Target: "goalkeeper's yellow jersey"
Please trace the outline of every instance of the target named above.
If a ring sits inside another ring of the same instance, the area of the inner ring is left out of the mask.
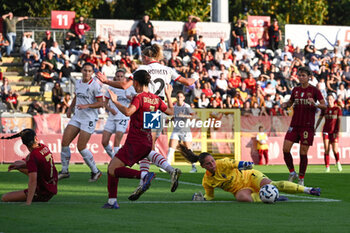
[[[238,170],[238,165],[239,161],[235,161],[234,159],[226,158],[222,159],[216,160],[216,170],[214,175],[207,170],[202,181],[202,185],[205,190],[205,196],[206,200],[212,200],[214,197],[214,188],[220,188],[228,192],[234,194],[241,189],[247,187],[251,187],[251,178],[253,170],[241,170],[243,171]]]

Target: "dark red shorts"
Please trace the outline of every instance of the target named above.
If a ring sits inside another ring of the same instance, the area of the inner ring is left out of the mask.
[[[125,144],[123,146],[117,153],[115,156],[121,160],[126,165],[130,167],[144,158],[151,152],[152,148],[152,141],[146,140],[148,139],[144,139],[142,140],[137,141],[131,140],[126,140]]]
[[[56,194],[50,193],[41,193],[37,191],[35,193],[32,201],[35,202],[47,202]],[[25,189],[26,190],[24,190],[26,197],[28,193],[28,189]]]
[[[314,137],[314,129],[312,128],[291,127],[290,127],[289,128],[285,136],[285,140],[287,140],[304,145],[312,146]]]
[[[339,134],[337,133],[331,133],[323,132],[323,138],[324,140],[328,139],[330,143],[338,143],[339,141]]]

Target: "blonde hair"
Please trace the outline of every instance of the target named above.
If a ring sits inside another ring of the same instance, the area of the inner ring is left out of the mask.
[[[147,47],[143,50],[142,55],[148,57],[152,58],[158,61],[160,61],[163,57],[163,51],[161,46],[157,44],[153,44],[153,45]]]

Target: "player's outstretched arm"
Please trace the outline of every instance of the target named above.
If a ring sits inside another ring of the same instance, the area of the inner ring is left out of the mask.
[[[173,115],[174,113],[174,109],[173,104],[171,98],[171,94],[173,89],[171,85],[169,84],[167,84],[165,90],[165,94],[167,99],[168,107],[164,113],[166,113],[168,115]]]
[[[125,106],[118,102],[117,97],[117,96],[113,91],[109,90],[108,91],[110,95],[111,99],[111,100],[116,106],[120,111],[121,112],[126,116],[130,116],[137,111],[137,107],[136,109],[135,105],[131,104],[130,105],[129,107],[125,107]]]
[[[130,79],[125,79],[122,81],[113,81],[108,79],[103,73],[99,72],[96,75],[99,80],[103,83],[111,86],[117,88],[123,89],[127,89],[131,86],[133,85],[133,80],[129,78]]]

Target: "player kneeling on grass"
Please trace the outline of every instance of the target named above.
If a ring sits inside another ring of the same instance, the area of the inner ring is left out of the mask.
[[[102,208],[115,209],[119,208],[117,201],[117,191],[119,178],[132,178],[141,179],[141,171],[125,167],[127,166],[132,167],[133,165],[149,155],[152,150],[152,138],[151,129],[143,129],[144,113],[149,112],[153,112],[159,110],[169,115],[174,113],[171,97],[172,87],[168,84],[165,92],[168,102],[168,106],[162,101],[160,97],[149,92],[148,86],[151,77],[146,70],[135,71],[133,85],[137,94],[133,99],[129,107],[125,107],[119,102],[116,94],[109,90],[109,92],[111,99],[117,108],[126,116],[130,116],[130,129],[124,145],[115,155],[110,162],[108,168],[108,188],[109,198],[107,203]],[[155,176],[154,172],[148,172],[143,179],[143,184],[140,190],[138,197],[148,189]]]
[[[261,202],[259,195],[259,191],[261,187],[267,184],[271,184],[277,187],[279,191],[289,193],[305,193],[313,195],[320,196],[320,188],[314,188],[302,186],[288,181],[273,181],[258,170],[252,169],[254,163],[243,161],[237,161],[227,158],[222,159],[215,161],[211,154],[204,152],[199,155],[194,154],[191,150],[187,149],[184,145],[180,144],[179,149],[182,154],[189,162],[193,163],[199,161],[201,167],[206,169],[203,179],[202,184],[205,190],[205,195],[198,194],[198,193],[193,196],[193,200],[210,200],[214,199],[214,188],[218,187],[233,194],[238,201],[243,202]]]
[[[25,129],[17,134],[7,137],[3,137],[0,139],[11,139],[21,137],[23,144],[27,147],[30,152],[25,161],[21,160],[15,162],[8,167],[8,171],[17,170],[29,176],[28,189],[6,193],[2,196],[1,200],[4,202],[26,202],[27,206],[34,202],[48,202],[57,192],[57,186],[58,176],[51,152],[47,146],[39,143],[35,133],[32,129]]]

